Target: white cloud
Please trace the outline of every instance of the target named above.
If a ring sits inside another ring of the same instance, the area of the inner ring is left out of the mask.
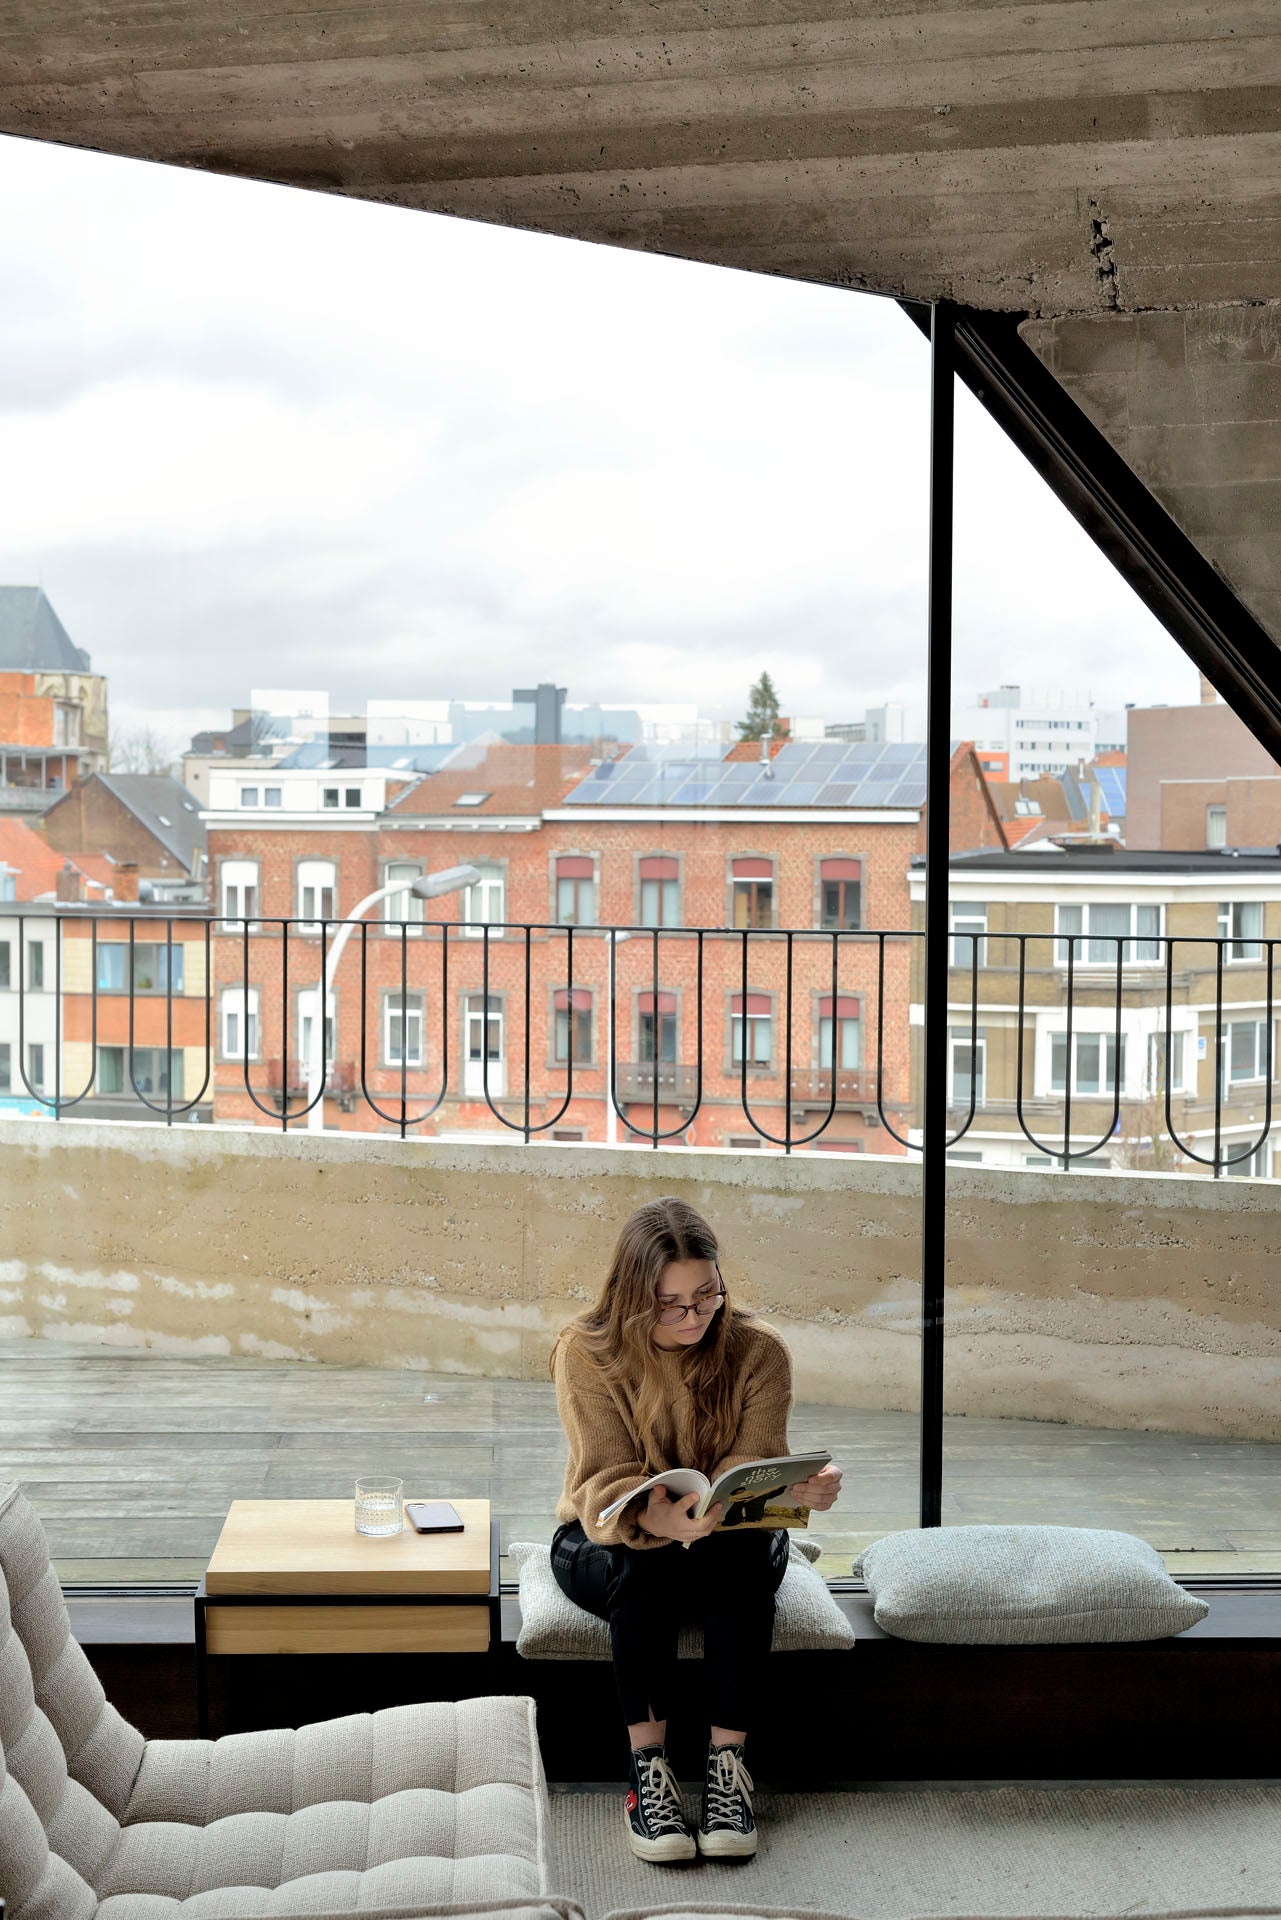
[[[0,581],[41,579],[73,636],[109,675],[118,707],[194,716],[244,703],[253,684],[328,685],[337,711],[374,697],[505,697],[514,684],[554,677],[581,699],[695,698],[726,715],[741,712],[750,678],[769,666],[790,709],[837,719],[885,698],[920,698],[924,668],[928,355],[919,334],[888,301],[244,182],[0,139],[0,239],[7,275],[0,325]],[[1101,701],[1192,697],[1192,673],[1173,644],[972,401],[958,406],[957,689],[1009,680],[1091,686]]]

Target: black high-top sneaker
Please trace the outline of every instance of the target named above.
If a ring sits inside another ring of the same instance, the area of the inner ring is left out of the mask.
[[[679,1788],[661,1743],[631,1751],[629,1791],[626,1802],[626,1817],[631,1850],[641,1858],[661,1863],[693,1859],[697,1849],[685,1819]]]
[[[697,1839],[699,1851],[706,1856],[729,1859],[751,1857],[757,1850],[758,1836],[752,1810],[751,1793],[754,1785],[743,1761],[742,1745],[709,1746],[700,1823]]]

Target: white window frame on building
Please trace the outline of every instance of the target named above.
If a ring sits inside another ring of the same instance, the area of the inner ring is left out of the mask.
[[[1265,1084],[1269,1065],[1268,1050],[1270,1022],[1265,1016],[1224,1021],[1220,1031],[1217,1077],[1223,1080],[1226,1090],[1236,1085]],[[1271,1060],[1272,1079],[1277,1078],[1277,1053],[1273,1040]]]
[[[769,1069],[773,1061],[773,999],[771,994],[748,992],[744,1007],[744,995],[732,994],[730,1002],[730,1050],[729,1057],[731,1068],[741,1072],[745,1054],[748,1069]]]
[[[734,929],[771,930],[776,922],[775,862],[769,858],[753,856],[732,856],[731,861],[731,925]]]
[[[421,862],[398,860],[385,863],[382,882],[386,886],[398,886],[398,892],[389,894],[382,908],[382,917],[387,923],[382,930],[388,936],[400,939],[402,922],[408,938],[421,937],[425,918],[425,900],[411,892],[412,882],[421,877],[424,870]]]
[[[500,998],[490,994],[487,1011],[483,992],[464,996],[463,1016],[464,1096],[482,1100],[485,1095],[485,1063],[482,1046],[488,1050],[488,1092],[491,1099],[499,1099],[505,1096],[505,1008]]]
[[[1112,1099],[1115,1093],[1114,1076],[1117,1069],[1115,1028],[1074,1030],[1072,1037],[1072,1094],[1074,1099]],[[1067,1034],[1065,1027],[1052,1030],[1049,1035],[1047,1090],[1052,1096],[1066,1092],[1067,1065]],[[1126,1097],[1127,1046],[1128,1033],[1122,1032],[1119,1065],[1121,1098]]]
[[[25,956],[26,972],[25,985],[28,990],[41,991],[45,989],[45,942],[41,939],[29,939],[25,946]]]
[[[13,982],[12,975],[12,947],[9,939],[0,940],[0,991],[12,989]]]
[[[1170,1077],[1168,1090],[1173,1095],[1181,1095],[1189,1091],[1187,1071],[1196,1036],[1180,1029],[1174,1029],[1170,1035]],[[1149,1098],[1160,1098],[1166,1090],[1164,1071],[1166,1035],[1163,1029],[1147,1034],[1147,1049],[1145,1091]]]
[[[1259,963],[1263,960],[1264,904],[1262,900],[1220,903],[1218,911],[1218,937],[1227,943],[1223,949],[1225,964]]]
[[[1249,1155],[1238,1161],[1224,1166],[1223,1172],[1231,1177],[1262,1179],[1272,1178],[1271,1164],[1273,1157],[1271,1143],[1264,1140]],[[1242,1143],[1232,1139],[1222,1143],[1221,1151],[1226,1155],[1240,1154]]]
[[[242,859],[226,859],[221,862],[219,872],[222,901],[222,916],[225,921],[256,923],[259,907],[260,866],[257,861]]]
[[[1123,965],[1161,965],[1165,956],[1160,942],[1164,932],[1164,913],[1161,904],[1113,900],[1060,903],[1055,908],[1055,966],[1066,968],[1068,961],[1068,936],[1076,934],[1073,968],[1116,966],[1119,939]],[[1104,916],[1128,915],[1125,926],[1106,923]],[[1069,923],[1074,916],[1077,924]]]
[[[12,1042],[0,1042],[0,1094],[8,1094],[12,1092]]]
[[[310,1063],[312,1022],[320,1005],[320,988],[315,987],[301,990],[297,997],[298,1047],[297,1060],[305,1073]],[[327,996],[326,1003],[324,1055],[326,1071],[335,1064],[336,1014],[335,994],[331,991]]]
[[[950,905],[950,929],[951,933],[949,966],[973,970],[975,945],[977,944],[977,963],[980,968],[986,964],[986,940],[988,925],[988,905],[984,902],[952,901]]]
[[[44,1090],[45,1080],[45,1042],[29,1042],[27,1048],[27,1077],[32,1090],[38,1092]]]
[[[337,864],[332,860],[307,859],[298,862],[296,873],[297,917],[300,924],[298,931],[309,933],[320,933],[322,921],[333,922],[337,916]]]
[[[1223,804],[1209,804],[1206,809],[1205,845],[1207,850],[1218,850],[1227,846],[1227,807]]]
[[[973,1037],[970,1026],[949,1028],[948,1071],[948,1107],[969,1111],[972,1084],[976,1111],[984,1107],[986,1092],[986,1032],[981,1027]]]
[[[404,1039],[404,1065],[408,1068],[420,1068],[424,1065],[425,1017],[425,995],[421,992],[409,991],[402,997],[399,991],[389,991],[383,997],[383,1064],[398,1070],[402,1064],[400,1041]]]
[[[818,1049],[816,1065],[819,1072],[830,1072],[832,1068],[832,1045],[835,1036],[837,1073],[858,1071],[862,1064],[861,1006],[858,997],[851,995],[837,995],[834,1017],[832,995],[820,996],[818,1003]],[[833,1016],[836,1030],[833,1036]]]
[[[473,862],[481,878],[464,889],[460,900],[464,937],[481,938],[486,925],[491,929],[490,938],[503,938],[505,915],[506,874],[503,866],[478,859]]]
[[[220,1014],[219,1033],[222,1057],[238,1061],[242,1059],[257,1060],[260,1056],[260,1000],[258,987],[243,988],[224,988],[220,994],[219,1009]]]

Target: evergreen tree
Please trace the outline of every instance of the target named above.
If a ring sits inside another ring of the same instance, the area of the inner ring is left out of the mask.
[[[779,719],[779,700],[769,672],[763,672],[759,679],[750,689],[748,713],[744,719],[736,723],[741,741],[759,741],[767,738],[772,740],[786,738],[786,730]]]

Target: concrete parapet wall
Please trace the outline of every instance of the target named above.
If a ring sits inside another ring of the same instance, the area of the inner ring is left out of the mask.
[[[371,1136],[14,1119],[0,1124],[0,1338],[28,1337],[174,1352],[423,1369],[514,1378],[543,1378],[556,1329],[598,1290],[620,1224],[640,1201],[671,1191],[704,1210],[721,1239],[730,1290],[781,1327],[795,1355],[798,1398],[836,1405],[912,1410],[919,1400],[920,1171],[899,1158],[402,1142]],[[1053,1174],[957,1168],[950,1173],[951,1247],[946,1304],[946,1412],[1149,1429],[1281,1439],[1281,1289],[1276,1280],[1281,1184],[1102,1173]]]

